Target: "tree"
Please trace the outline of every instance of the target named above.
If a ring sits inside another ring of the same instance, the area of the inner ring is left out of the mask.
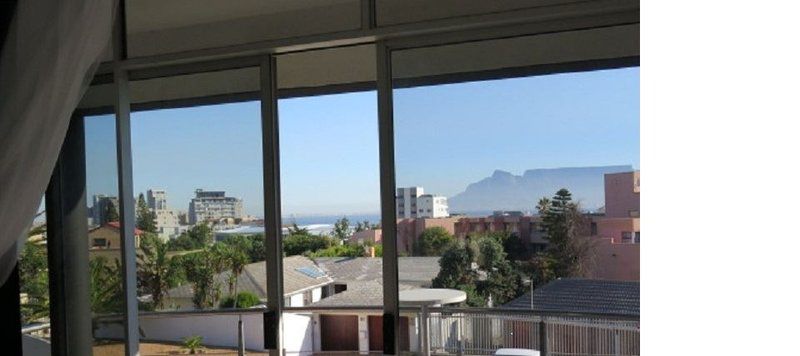
[[[487,301],[491,300],[493,305],[504,304],[523,293],[522,275],[517,264],[509,259],[502,243],[504,239],[502,234],[471,236],[467,241],[451,243],[447,246],[440,259],[440,272],[432,282],[433,288],[453,288],[467,292],[467,305],[479,307],[487,306]],[[479,271],[486,277],[479,279]],[[477,262],[477,268],[473,268],[473,262]]]
[[[103,256],[99,256],[89,260],[90,278],[90,301],[92,312],[99,314],[118,313],[124,311],[124,294],[122,284],[122,269],[119,259],[116,259],[112,262]]]
[[[141,192],[138,197],[137,203],[136,214],[137,215],[136,222],[137,228],[143,231],[153,233],[157,232],[156,221],[155,223],[156,216],[154,212],[150,210],[145,201],[144,195]]]
[[[363,245],[355,245],[346,244],[342,245],[334,245],[324,249],[309,253],[308,256],[313,258],[320,257],[361,257],[365,256],[365,251]]]
[[[168,249],[172,251],[178,251],[182,250],[184,251],[201,249],[211,244],[213,239],[213,231],[206,223],[198,223],[188,230],[187,232],[183,233],[178,237],[168,242]]]
[[[49,315],[49,300],[47,251],[45,245],[38,244],[31,241],[26,241],[21,253],[19,261],[20,292],[27,294],[27,302],[21,305],[21,316],[23,324],[28,324]],[[36,234],[32,229],[30,234]]]
[[[333,232],[333,236],[342,241],[347,239],[350,237],[350,233],[349,220],[345,217],[343,217],[335,222]]]
[[[295,221],[288,227],[289,235],[298,234],[304,235],[309,233],[308,229],[306,228],[302,228],[297,225]]]
[[[109,202],[108,203],[104,205],[103,218],[102,222],[103,221],[107,222],[106,223],[110,222],[119,221],[119,214],[116,207],[113,203]]]
[[[549,243],[545,251],[535,256],[531,264],[534,268],[534,283],[543,284],[555,278],[580,276],[584,273],[587,266],[589,254],[592,246],[586,232],[586,219],[581,213],[577,203],[572,202],[571,193],[566,189],[559,189],[550,201],[543,197],[536,206],[542,219],[541,227],[545,238]]]
[[[359,232],[368,230],[372,228],[372,227],[367,219],[362,222],[358,222],[355,229],[356,232]]]
[[[245,253],[248,258],[248,263],[263,261],[265,260],[264,239],[264,234],[258,234],[256,235],[235,235],[229,236],[221,242],[224,243]]]
[[[458,242],[450,245],[448,249],[444,251],[439,261],[440,267],[440,272],[432,281],[432,288],[448,288],[457,289],[467,292],[467,298],[466,303],[471,306],[485,306],[485,300],[481,295],[477,293],[476,284],[478,277],[477,271],[472,269],[472,264],[474,257],[472,250],[463,242]]]
[[[211,265],[208,261],[206,251],[202,251],[183,256],[183,263],[187,280],[193,285],[193,293],[192,301],[195,307],[199,309],[204,309],[212,307],[219,291],[218,286],[215,286],[214,275],[214,271]]]
[[[440,256],[448,246],[455,242],[455,238],[443,227],[431,227],[424,230],[417,241],[415,241],[414,246],[415,253],[420,256]]]
[[[487,299],[491,298],[493,304],[505,304],[523,293],[523,287],[522,275],[515,264],[507,259],[507,254],[504,250],[503,245],[495,238],[489,237],[485,237],[477,241],[478,248],[480,252],[478,258],[478,265],[480,269],[486,272],[486,279],[478,284],[478,292]]]
[[[261,304],[261,302],[258,297],[254,294],[249,292],[243,291],[236,294],[236,298],[229,296],[223,299],[220,304],[220,308],[249,308]]]
[[[154,308],[159,309],[163,308],[163,301],[169,289],[176,286],[181,281],[181,267],[178,262],[167,256],[167,244],[160,240],[156,235],[146,232],[140,241],[140,248],[137,254],[137,281],[139,290],[144,294],[150,294],[152,298]]]
[[[283,240],[283,249],[286,256],[301,255],[307,253],[312,252],[331,247],[333,243],[330,238],[324,236],[314,235],[307,233],[301,233],[291,234]]]
[[[216,244],[205,248],[202,251],[184,255],[183,264],[187,280],[193,284],[194,294],[192,300],[194,305],[199,309],[205,309],[215,306],[223,293],[218,281],[214,277],[232,266],[227,258],[224,244]]]
[[[220,252],[225,260],[225,262],[231,271],[228,277],[228,291],[229,295],[236,295],[238,288],[238,279],[245,267],[249,262],[249,257],[246,251],[234,245],[230,245],[223,243],[219,243],[218,245],[223,247]]]

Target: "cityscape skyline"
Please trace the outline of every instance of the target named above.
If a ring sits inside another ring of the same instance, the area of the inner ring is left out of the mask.
[[[499,170],[520,174],[529,169],[610,165],[630,165],[635,169],[639,168],[638,68],[617,69],[401,89],[395,90],[396,176],[397,187],[423,186],[429,191],[448,197],[463,192],[467,186]],[[169,209],[187,210],[195,189],[222,190],[243,200],[245,215],[263,216],[260,111],[259,102],[239,103],[137,112],[132,113],[133,180],[135,195],[153,188],[169,191]],[[372,91],[279,100],[282,206],[283,216],[295,216],[375,214],[380,212],[376,93]],[[95,194],[117,195],[114,121],[112,115],[86,118],[87,196]],[[498,147],[502,149],[485,150],[480,147]],[[491,130],[473,130],[484,126]]]

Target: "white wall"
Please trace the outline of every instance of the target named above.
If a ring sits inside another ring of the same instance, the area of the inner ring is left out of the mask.
[[[320,300],[322,295],[322,288],[316,288],[312,290],[312,303],[316,302]]]
[[[303,293],[299,293],[290,296],[290,306],[293,307],[299,307],[303,306]]]
[[[234,348],[238,346],[238,315],[219,314],[207,315],[177,315],[173,316],[143,315],[139,317],[140,326],[144,334],[142,340],[182,342],[185,337],[198,335],[203,337],[203,345],[210,346],[217,346]],[[288,352],[297,352],[310,353],[313,349],[314,344],[313,335],[313,326],[310,314],[302,314],[284,313],[284,346]],[[263,315],[258,313],[243,315],[245,348],[251,350],[264,350]],[[94,334],[95,338],[108,339],[121,339],[123,334],[122,325],[118,323],[100,323]]]

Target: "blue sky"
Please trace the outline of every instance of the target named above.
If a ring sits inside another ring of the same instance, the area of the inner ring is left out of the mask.
[[[469,184],[488,176],[497,168],[521,175],[525,169],[626,164],[639,167],[639,68],[632,68],[457,84],[395,90],[395,113],[397,181],[399,186],[423,185],[427,192],[451,196],[460,192]],[[263,216],[262,169],[259,104],[255,102],[232,104],[140,112],[132,114],[134,189],[137,194],[151,188],[166,189],[170,208],[186,210],[195,188],[226,190],[229,195],[243,198],[246,214]],[[379,212],[379,187],[376,97],[375,91],[280,100],[279,104],[283,215],[326,215],[375,213]],[[116,195],[116,176],[113,115],[86,118],[88,195],[102,193]]]

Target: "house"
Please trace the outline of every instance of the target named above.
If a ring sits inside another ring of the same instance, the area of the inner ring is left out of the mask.
[[[120,225],[118,221],[112,221],[104,225],[90,229],[88,233],[88,238],[89,258],[93,259],[101,256],[110,261],[117,259],[121,259],[122,254],[121,249],[121,237]],[[140,245],[140,240],[144,232],[134,227],[135,247],[138,249]]]
[[[373,352],[383,350],[382,325],[383,319],[382,315],[383,297],[382,258],[357,257],[359,258],[333,257],[315,259],[316,264],[336,281],[330,285],[333,294],[312,304],[317,309],[312,314],[316,334],[321,336],[315,340],[314,351],[350,351]],[[439,257],[398,257],[398,285],[400,290],[430,287],[431,282],[439,273]],[[416,313],[403,313],[400,319],[400,328],[405,331],[400,334],[400,351],[417,351],[418,322]],[[349,310],[338,310],[334,308],[347,306]],[[365,307],[360,310],[351,307]]]
[[[290,256],[283,259],[283,270],[285,307],[302,307],[318,301],[327,296],[326,292],[333,279],[326,273],[318,268],[313,261],[303,256]],[[266,275],[266,263],[262,261],[246,265],[238,278],[237,287],[238,292],[249,292],[255,294],[263,303],[267,298]],[[194,292],[191,284],[186,284],[170,289],[165,300],[165,307],[183,310],[190,310],[195,308],[192,301]],[[226,271],[214,276],[214,282],[220,284],[224,295],[227,295],[229,277],[231,272]]]

